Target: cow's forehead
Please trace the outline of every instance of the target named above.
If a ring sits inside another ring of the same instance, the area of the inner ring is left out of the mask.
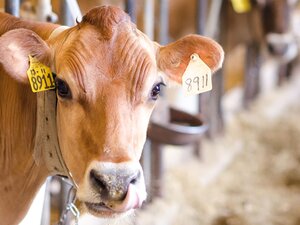
[[[88,92],[88,89],[101,89],[101,84],[110,83],[113,81],[120,80],[127,84],[126,88],[133,88],[127,85],[134,85],[135,92],[142,88],[142,84],[145,84],[149,74],[156,73],[155,46],[149,39],[132,24],[126,14],[120,10],[121,15],[119,19],[104,18],[105,21],[98,21],[103,19],[102,17],[89,21],[84,17],[82,22],[72,29],[70,33],[66,35],[65,43],[61,47],[61,51],[57,52],[58,56],[56,60],[58,73],[67,74],[71,77],[74,86],[79,86],[84,92]],[[98,27],[102,24],[110,25],[106,28]],[[154,82],[155,78],[151,78],[149,83]],[[115,13],[113,7],[112,12]],[[102,6],[98,11],[102,9]],[[113,14],[113,17],[117,16]]]

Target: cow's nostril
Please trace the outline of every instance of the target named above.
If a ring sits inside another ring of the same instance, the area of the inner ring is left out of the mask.
[[[132,177],[129,183],[132,184],[136,184],[139,179],[141,174],[140,175],[140,170],[137,174]]]
[[[96,189],[105,190],[107,189],[107,185],[106,183],[99,174],[96,174],[98,173],[94,170],[91,170],[90,174],[90,178],[94,186],[98,188]]]
[[[284,56],[288,50],[288,44],[284,43],[268,43],[267,46],[269,53],[276,56]]]
[[[112,171],[106,172],[108,171],[100,171],[93,169],[90,172],[90,182],[95,192],[98,193],[101,200],[106,202],[115,201],[123,201],[126,197],[130,184],[132,185],[136,185],[139,180],[141,176],[141,172],[129,173],[127,171],[121,170],[117,174],[116,171],[110,172]]]
[[[129,183],[133,184],[136,184],[137,180],[137,178],[136,178],[132,179],[133,180]]]
[[[275,52],[275,49],[273,44],[269,43],[267,45],[268,51],[272,54],[276,53]]]

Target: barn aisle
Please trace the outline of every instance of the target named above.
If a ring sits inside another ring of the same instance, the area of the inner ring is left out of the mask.
[[[164,197],[156,200],[136,215],[136,225],[198,225],[202,224],[209,225],[272,225],[300,225],[300,219],[300,100],[300,76],[295,75],[292,81],[284,85],[279,89],[260,98],[254,103],[250,111],[238,113],[228,126],[225,136],[216,140],[212,143],[204,143],[203,149],[205,152],[203,161],[201,162],[192,159],[186,160],[170,169],[166,173]],[[217,165],[213,161],[222,158],[219,168],[211,165]]]

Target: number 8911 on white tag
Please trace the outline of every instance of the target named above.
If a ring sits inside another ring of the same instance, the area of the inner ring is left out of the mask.
[[[198,94],[212,90],[212,76],[210,68],[202,61],[198,55],[198,54],[195,53],[191,55],[190,61],[182,77],[182,85],[187,95],[194,95]]]

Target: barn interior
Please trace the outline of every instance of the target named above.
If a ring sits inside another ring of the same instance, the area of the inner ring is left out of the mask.
[[[75,203],[81,213],[78,224],[83,225],[109,224],[114,225],[254,225],[262,224],[279,225],[300,225],[300,100],[299,53],[300,33],[300,1],[294,0],[124,0],[0,0],[0,7],[3,11],[25,19],[49,22],[72,26],[92,7],[103,5],[112,5],[120,7],[130,15],[132,21],[151,39],[163,45],[192,33],[207,36],[217,41],[225,50],[225,59],[222,68],[212,76],[212,91],[192,96],[186,96],[181,86],[176,86],[164,89],[149,124],[148,135],[141,160],[145,175],[148,197],[142,208],[127,217],[112,219],[100,219],[80,211],[80,202]],[[42,187],[21,225],[52,225],[58,222],[66,207],[70,185],[61,178],[51,176]],[[76,218],[69,212],[64,224],[76,224]]]

